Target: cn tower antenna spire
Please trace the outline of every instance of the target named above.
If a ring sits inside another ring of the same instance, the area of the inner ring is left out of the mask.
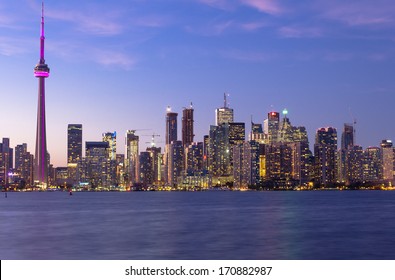
[[[45,39],[44,32],[44,0],[42,3],[42,10],[41,25],[40,48],[40,63],[44,64],[45,63],[44,54],[44,43]]]

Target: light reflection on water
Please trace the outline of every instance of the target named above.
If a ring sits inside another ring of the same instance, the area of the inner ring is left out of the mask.
[[[8,198],[0,197],[0,259],[7,259],[395,259],[395,192],[363,191],[335,192],[208,192],[190,193],[186,192],[80,193],[69,196],[67,192],[39,193],[8,193]]]

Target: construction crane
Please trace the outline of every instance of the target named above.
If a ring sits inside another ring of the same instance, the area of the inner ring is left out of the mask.
[[[148,145],[148,143],[151,144],[152,147],[155,147],[155,137],[160,137],[160,136],[159,134],[155,134],[155,131],[153,134],[149,135],[141,135],[144,136],[150,136],[151,138],[151,142],[146,142]]]

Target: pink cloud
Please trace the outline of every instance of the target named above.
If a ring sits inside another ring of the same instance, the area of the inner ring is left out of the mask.
[[[315,7],[321,10],[324,17],[342,22],[351,26],[393,26],[395,13],[395,7],[392,1],[384,0],[370,1],[362,0],[352,3],[334,0],[332,1],[324,1]]]
[[[320,28],[312,27],[304,27],[288,26],[284,26],[279,29],[279,32],[280,36],[287,38],[304,38],[302,37],[309,38],[321,37],[323,36],[323,32]]]
[[[276,15],[283,13],[283,10],[275,0],[240,0],[242,4],[255,8],[261,12],[269,14]]]

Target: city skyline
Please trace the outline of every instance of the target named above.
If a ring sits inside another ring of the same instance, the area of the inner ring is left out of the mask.
[[[76,3],[47,3],[46,12],[47,57],[51,61],[52,75],[47,85],[47,125],[48,151],[55,166],[67,166],[67,124],[80,123],[84,126],[83,141],[100,141],[102,133],[116,130],[121,136],[128,130],[148,129],[163,136],[156,140],[164,143],[166,107],[171,106],[173,111],[179,113],[192,102],[194,109],[194,141],[201,141],[215,122],[215,109],[221,107],[223,91],[229,93],[230,108],[234,109],[235,122],[245,122],[248,136],[251,114],[255,123],[262,123],[269,111],[281,112],[284,107],[289,108],[292,124],[306,126],[311,144],[317,128],[330,126],[341,130],[343,123],[352,123],[356,118],[356,143],[364,147],[379,146],[382,139],[395,139],[395,133],[391,121],[395,87],[390,75],[394,69],[393,8],[384,1],[374,4],[364,1],[355,6],[335,1],[330,3],[303,1],[305,6],[279,1],[230,1],[200,0],[187,3],[181,1],[152,5],[139,1],[121,1],[115,4],[108,1]],[[35,144],[36,82],[30,70],[37,60],[37,32],[42,1],[16,1],[0,4],[0,61],[9,67],[1,69],[4,79],[1,90],[3,99],[8,105],[0,111],[0,136],[10,138],[11,147],[27,142],[30,153]],[[118,144],[117,151],[123,153],[122,145]],[[102,13],[102,20],[94,15]],[[150,141],[148,137],[139,143]],[[146,150],[143,144],[139,150]]]

